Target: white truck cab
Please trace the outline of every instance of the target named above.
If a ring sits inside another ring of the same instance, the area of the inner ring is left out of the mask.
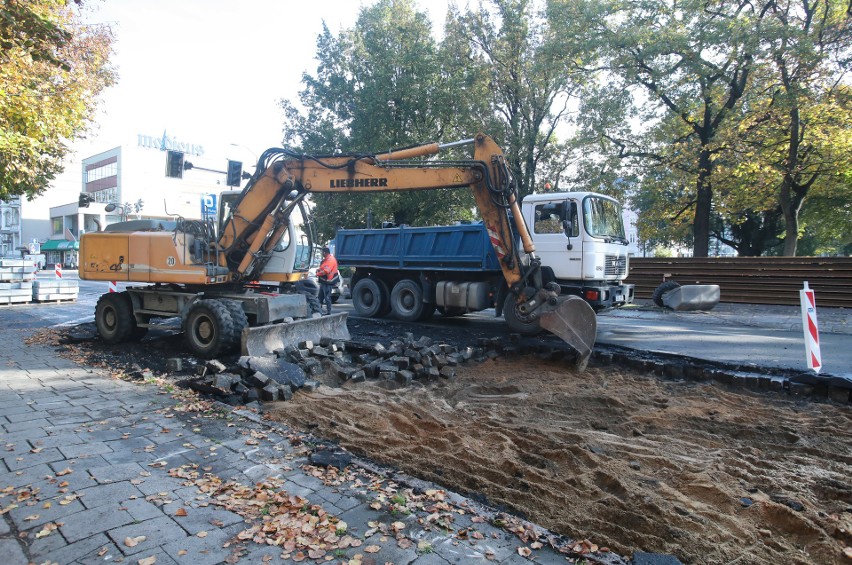
[[[593,192],[565,192],[527,195],[522,201],[522,212],[536,247],[536,253],[540,259],[545,282],[558,282],[564,294],[573,294],[583,297],[597,310],[632,303],[634,298],[634,286],[623,284],[628,274],[628,245],[620,203],[611,197]]]

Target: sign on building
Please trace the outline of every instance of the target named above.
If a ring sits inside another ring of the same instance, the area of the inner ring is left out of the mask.
[[[218,198],[218,194],[208,194],[206,193],[201,195],[201,214],[202,218],[215,217],[217,213]]]

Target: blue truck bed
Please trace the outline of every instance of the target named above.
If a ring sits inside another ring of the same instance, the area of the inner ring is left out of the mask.
[[[498,260],[482,223],[446,226],[424,227],[403,226],[383,229],[338,230],[335,242],[335,254],[340,266],[421,270],[500,271]]]

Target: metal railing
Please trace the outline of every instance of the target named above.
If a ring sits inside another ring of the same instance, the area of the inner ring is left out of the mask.
[[[630,257],[628,282],[636,285],[636,299],[650,299],[655,288],[665,280],[672,280],[682,284],[716,284],[720,286],[721,302],[752,304],[799,305],[799,291],[803,286],[803,281],[808,281],[810,288],[815,290],[818,305],[826,307],[852,308],[852,257],[744,257],[722,258],[648,258]]]

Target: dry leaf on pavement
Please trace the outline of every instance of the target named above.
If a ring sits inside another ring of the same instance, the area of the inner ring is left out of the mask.
[[[155,564],[157,560],[156,556],[146,557],[148,558],[139,559],[138,561],[138,565],[153,565]]]
[[[124,543],[126,547],[134,547],[140,543],[146,540],[146,536],[129,537],[129,536],[125,538]]]

